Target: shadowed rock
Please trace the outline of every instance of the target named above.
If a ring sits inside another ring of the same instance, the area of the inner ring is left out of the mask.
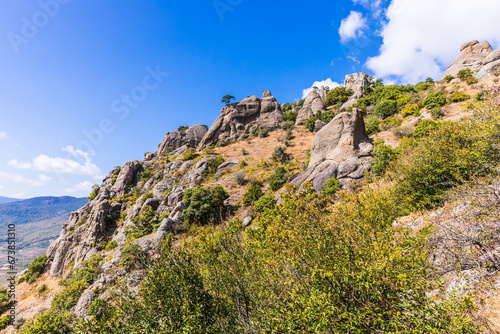
[[[171,152],[176,150],[185,145],[196,147],[204,137],[208,130],[207,125],[197,125],[187,128],[180,128],[176,131],[167,133],[162,141],[158,147],[156,154],[158,156],[165,155]]]

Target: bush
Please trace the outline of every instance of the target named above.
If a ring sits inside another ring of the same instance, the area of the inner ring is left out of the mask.
[[[252,183],[247,191],[244,196],[242,200],[243,205],[247,206],[251,205],[261,197],[264,195],[261,188],[262,188],[260,184],[256,183]]]
[[[263,213],[267,210],[275,209],[274,208],[276,204],[276,201],[272,195],[266,194],[262,196],[258,199],[258,200],[254,202],[254,210],[259,213]]]
[[[298,115],[298,112],[291,110],[283,112],[283,114],[285,121],[293,123],[295,123]]]
[[[99,189],[99,186],[95,184],[92,186],[92,190],[88,197],[87,197],[89,201],[91,201],[97,197]]]
[[[448,83],[450,83],[454,78],[455,80],[455,77],[451,75],[446,75],[448,76],[445,76],[443,80]]]
[[[335,178],[331,178],[326,181],[326,185],[324,189],[321,192],[321,194],[326,195],[332,196],[336,194],[342,187],[342,186],[339,180]]]
[[[318,111],[315,115],[316,118],[328,124],[336,115],[333,111]]]
[[[211,175],[215,174],[219,166],[223,164],[225,160],[224,160],[223,156],[219,155],[217,155],[215,159],[210,160],[207,162],[208,168],[205,172],[205,176]]]
[[[428,108],[430,110],[435,108],[439,108],[447,104],[446,96],[441,92],[431,92],[423,101],[424,106]]]
[[[272,191],[276,191],[280,189],[288,180],[289,176],[289,174],[286,168],[282,167],[278,167],[275,171],[273,175],[271,175],[270,180],[269,178],[270,183],[269,185]]]
[[[277,146],[279,147],[276,147],[272,155],[272,158],[276,161],[280,163],[286,163],[290,161],[291,157],[291,155],[286,153],[286,148],[282,146]]]
[[[24,324],[19,331],[20,334],[68,334],[72,333],[71,325],[74,320],[72,314],[68,312],[59,313],[61,312],[48,311],[49,312],[36,316],[29,321]]]
[[[152,176],[152,169],[149,167],[145,169],[144,170],[141,174],[141,181],[144,183],[148,181]]]
[[[443,122],[438,122],[431,120],[424,120],[418,124],[415,129],[414,133],[414,137],[417,138],[427,136],[433,131],[439,128],[441,123]]]
[[[113,241],[108,242],[105,248],[105,251],[109,251],[114,249],[118,246],[117,242],[113,240]]]
[[[413,116],[417,117],[420,116],[420,106],[417,104],[407,104],[401,111],[401,113],[404,117]]]
[[[477,83],[478,81],[475,77],[471,76],[470,76],[466,78],[465,81],[468,85],[471,85]]]
[[[380,124],[380,122],[378,118],[374,117],[368,117],[365,125],[367,134],[370,135],[380,132],[379,122]]]
[[[449,95],[449,100],[452,102],[460,102],[465,101],[471,98],[471,96],[463,92],[459,91],[455,92],[454,92]]]
[[[244,173],[239,172],[235,174],[234,175],[234,179],[239,186],[243,186],[243,185],[247,184],[248,181],[246,180],[245,175]]]
[[[434,86],[434,82],[420,82],[415,85],[415,90],[418,92],[424,91],[429,89],[433,87]]]
[[[141,268],[144,264],[145,258],[144,254],[140,246],[136,244],[131,244],[123,248],[120,258],[120,264],[128,270],[137,268]]]
[[[374,159],[371,171],[377,176],[383,175],[388,166],[390,162],[395,160],[398,155],[396,151],[389,146],[384,144],[384,140],[378,139],[374,143],[374,149],[372,153],[374,157]]]
[[[28,266],[27,271],[24,275],[22,279],[26,281],[30,284],[31,284],[36,281],[37,278],[40,277],[44,270],[46,265],[47,260],[47,256],[44,254],[34,259],[30,265]]]
[[[224,211],[224,201],[229,197],[224,188],[220,186],[208,187],[197,186],[186,190],[183,197],[183,201],[186,207],[181,215],[181,219],[190,224],[205,225],[210,223],[215,224],[222,222]]]
[[[317,118],[313,116],[313,117],[308,118],[305,124],[305,128],[309,131],[314,133],[315,123],[318,119]]]
[[[136,216],[137,217],[132,218],[133,226],[128,226],[125,231],[125,233],[127,236],[127,240],[130,241],[140,238],[153,232],[155,228],[157,228],[160,222],[156,218],[156,213],[151,206],[146,206],[141,213]]]
[[[379,126],[382,131],[388,130],[394,127],[401,125],[403,121],[401,119],[392,117],[388,117],[379,123]]]
[[[397,113],[398,111],[398,107],[396,101],[390,100],[383,100],[376,104],[373,114],[378,117],[384,119],[393,115]]]
[[[184,161],[194,160],[198,155],[197,156],[196,149],[191,147],[183,154],[182,159]]]
[[[344,103],[348,101],[348,99],[355,93],[350,89],[345,88],[347,87],[336,87],[328,92],[324,100],[325,105],[328,106],[334,106],[332,105],[340,106]]]
[[[466,81],[468,78],[473,76],[473,73],[471,69],[462,69],[457,73],[457,77],[462,81]]]

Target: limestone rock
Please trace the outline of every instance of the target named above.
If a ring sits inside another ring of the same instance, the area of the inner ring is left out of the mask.
[[[314,126],[314,132],[316,133],[320,131],[326,124],[326,123],[320,120],[316,120]]]
[[[198,145],[198,150],[217,143],[222,140],[235,140],[252,126],[256,125],[273,130],[279,128],[284,119],[282,114],[280,105],[270,92],[264,91],[264,97],[261,99],[254,96],[250,96],[239,102],[227,105],[221,110],[221,114],[216,120]]]
[[[157,156],[165,155],[185,145],[196,147],[200,142],[207,132],[208,128],[204,125],[197,125],[186,128],[179,128],[179,130],[167,133],[164,138],[161,144],[160,144],[156,153]]]
[[[442,79],[449,75],[456,76],[459,71],[463,69],[470,69],[474,71],[480,69],[482,65],[482,59],[486,56],[493,52],[493,50],[488,42],[480,42],[476,40],[473,40],[462,45],[460,49],[460,53],[453,63],[449,66],[442,76]]]
[[[314,88],[307,96],[302,107],[298,113],[296,121],[296,124],[300,124],[304,123],[308,119],[313,116],[319,111],[325,111],[325,105],[323,101],[325,96],[325,92],[324,88],[320,89]]]
[[[347,89],[351,89],[354,93],[352,97],[353,99],[357,99],[363,96],[366,92],[368,87],[370,87],[369,75],[363,72],[351,74],[345,76],[344,85]]]
[[[366,171],[371,168],[371,154],[373,146],[366,132],[361,110],[354,109],[352,113],[345,112],[338,115],[328,124],[321,129],[317,134],[312,144],[310,163],[307,170],[293,179],[292,183],[301,187],[307,181],[312,181],[314,190],[321,191],[326,185],[326,181],[331,178],[338,178],[343,185],[348,185],[354,181],[361,179]]]
[[[481,61],[481,67],[475,75],[476,78],[480,80],[485,78],[491,75],[496,73],[500,68],[500,48],[491,53],[485,58]]]

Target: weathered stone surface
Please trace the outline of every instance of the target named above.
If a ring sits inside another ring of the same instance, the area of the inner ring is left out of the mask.
[[[227,105],[222,110],[220,115],[216,120],[198,145],[198,151],[207,146],[213,145],[222,140],[236,140],[240,135],[249,130],[252,126],[256,125],[270,129],[275,129],[279,128],[284,119],[282,114],[280,105],[270,92],[264,91],[264,97],[261,99],[254,96],[250,96],[239,102]]]
[[[486,56],[490,54],[493,50],[488,42],[485,41],[480,43],[479,41],[475,40],[466,43],[461,46],[459,55],[451,65],[447,69],[442,75],[442,79],[449,75],[456,76],[459,71],[463,69],[470,69],[474,71],[480,69],[482,65],[481,60]]]
[[[500,48],[491,53],[485,58],[481,61],[481,66],[477,73],[475,75],[476,78],[481,80],[493,74],[497,73],[497,72],[500,68]]]
[[[239,164],[239,160],[235,159],[227,161],[226,161],[221,164],[217,169],[217,173],[224,173],[230,170],[235,167]]]
[[[196,147],[200,142],[207,132],[208,130],[207,126],[203,125],[196,125],[190,127],[186,129],[181,129],[177,131],[170,132],[166,134],[156,153],[157,156],[165,155],[185,145]]]
[[[347,89],[351,89],[354,93],[352,98],[356,99],[362,97],[366,92],[368,87],[370,87],[369,75],[363,72],[351,74],[345,76],[344,85]]]
[[[126,193],[129,187],[134,181],[137,176],[138,171],[141,169],[142,165],[137,161],[128,162],[121,168],[115,183],[111,188],[110,191],[118,196],[120,196]]]
[[[317,132],[321,130],[326,124],[326,123],[320,120],[316,120],[314,126],[314,132]]]
[[[373,147],[371,142],[366,133],[365,127],[361,111],[354,108],[352,113],[345,112],[338,115],[318,132],[314,140],[311,150],[311,156],[310,163],[307,170],[293,179],[292,183],[298,185],[301,189],[306,181],[312,181],[314,190],[321,191],[325,187],[327,179],[334,178],[338,178],[343,185],[349,185],[350,183],[363,177],[365,171],[371,169],[370,157]]]
[[[298,113],[296,121],[296,124],[300,124],[304,123],[308,119],[313,116],[319,111],[325,111],[325,105],[323,101],[325,94],[325,88],[317,89],[319,88],[314,88],[307,96],[302,107]]]
[[[144,155],[144,160],[146,161],[150,161],[154,159],[155,158],[155,154],[150,152],[146,152]]]

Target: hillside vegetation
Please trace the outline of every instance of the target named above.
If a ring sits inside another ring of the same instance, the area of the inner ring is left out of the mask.
[[[375,138],[372,170],[365,173],[363,181],[345,187],[336,179],[328,180],[324,189],[318,193],[308,182],[299,186],[288,183],[306,168],[313,135],[302,125],[292,125],[294,115],[277,131],[248,133],[237,141],[198,151],[193,149],[141,163],[135,186],[114,197],[104,197],[104,189],[117,189],[118,170],[113,171],[95,192],[95,199],[117,210],[97,221],[103,232],[83,256],[74,258],[75,267],[54,268],[46,257],[37,259],[27,280],[48,270],[63,273],[62,291],[56,294],[49,309],[26,321],[18,333],[421,333],[495,333],[494,319],[485,317],[482,304],[500,269],[497,253],[500,240],[494,236],[500,226],[498,184],[500,180],[500,111],[498,96],[488,89],[495,81],[475,83],[465,81],[437,82],[430,80],[415,85],[385,86],[378,80],[354,107],[363,110],[367,131]],[[81,239],[95,219],[92,203],[81,211],[81,219],[66,223],[62,236]],[[183,208],[180,213],[162,211],[164,201],[186,184],[191,184],[182,193]],[[460,278],[466,273],[476,275],[483,284],[481,291]],[[339,105],[330,105],[328,111],[333,117],[340,112]],[[457,206],[468,205],[468,216],[460,216]],[[158,184],[168,186],[157,203]],[[231,169],[219,169],[227,161],[233,161]],[[444,219],[452,211],[458,219]],[[291,105],[285,112],[290,114],[295,106]],[[159,247],[152,246],[159,235]],[[194,173],[205,165],[202,174]]]

